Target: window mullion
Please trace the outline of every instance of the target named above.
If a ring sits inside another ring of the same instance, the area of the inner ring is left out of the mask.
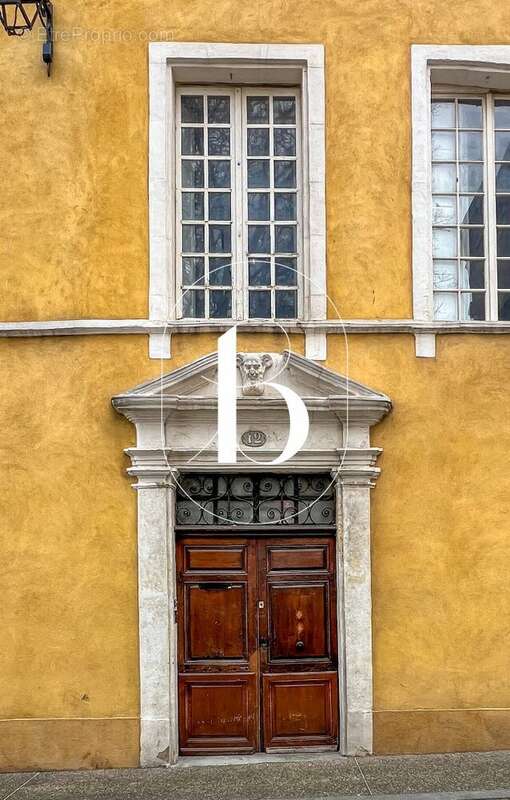
[[[495,168],[494,127],[494,103],[492,94],[488,94],[486,98],[486,218],[487,252],[487,286],[489,303],[488,304],[488,319],[493,320],[498,320],[497,273],[497,267],[496,252],[497,248],[496,233],[496,215]]]

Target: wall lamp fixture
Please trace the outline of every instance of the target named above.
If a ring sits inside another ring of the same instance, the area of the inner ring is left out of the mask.
[[[27,31],[31,31],[38,18],[46,32],[46,40],[43,44],[42,57],[47,67],[49,77],[53,58],[53,6],[51,0],[39,0],[28,2],[21,0],[0,0],[0,22],[9,36],[22,36]]]

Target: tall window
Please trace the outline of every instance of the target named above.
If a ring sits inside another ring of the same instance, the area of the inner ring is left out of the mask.
[[[490,94],[483,95],[433,96],[431,118],[433,253],[434,314],[437,320],[510,320],[510,99]]]
[[[181,317],[202,319],[293,319],[300,315],[301,291],[300,273],[301,245],[300,149],[301,144],[299,92],[292,89],[184,87],[177,90],[177,204],[177,262]]]

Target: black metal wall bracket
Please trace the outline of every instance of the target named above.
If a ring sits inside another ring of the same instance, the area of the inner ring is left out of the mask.
[[[53,35],[53,5],[51,0],[34,0],[27,2],[23,0],[0,0],[0,22],[9,36],[22,36],[27,31],[31,31],[38,18],[46,32],[46,40],[43,44],[42,55],[43,60],[47,67],[48,77],[51,73],[51,66],[53,59],[54,42]]]
[[[40,6],[39,15],[46,32],[46,40],[43,44],[42,53],[43,62],[47,65],[47,73],[49,78],[51,74],[51,67],[53,60],[54,43],[53,34],[53,6],[50,0],[43,0],[45,1],[38,4]]]

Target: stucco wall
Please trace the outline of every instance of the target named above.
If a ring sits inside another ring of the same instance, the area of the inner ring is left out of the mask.
[[[420,752],[503,748],[510,745],[510,689],[508,671],[510,594],[505,586],[510,556],[507,462],[510,402],[502,378],[509,362],[507,341],[497,336],[472,339],[466,336],[440,338],[437,361],[414,358],[412,338],[392,336],[350,336],[349,341],[350,375],[388,393],[395,404],[392,412],[373,432],[373,442],[385,450],[380,462],[382,473],[372,497],[375,747],[377,752]],[[330,340],[330,365],[343,363],[342,339]]]
[[[56,3],[56,31],[82,30],[82,35],[57,41],[53,77],[46,79],[36,36],[15,41],[0,36],[3,198],[0,210],[0,320],[147,317],[147,41],[139,32],[167,32],[159,38],[176,40],[317,42],[327,46],[327,136],[328,290],[345,318],[410,317],[410,44],[415,43],[510,43],[510,8],[490,0],[321,2],[264,0],[254,5],[230,1],[95,3]],[[0,341],[3,487],[0,528],[3,643],[0,653],[0,769],[132,765],[138,760],[138,683],[135,494],[129,487],[122,449],[133,442],[133,430],[110,409],[110,396],[158,374],[160,363],[148,360],[146,337],[112,336]],[[383,474],[373,496],[373,557],[376,749],[382,752],[510,747],[510,691],[507,666],[510,599],[507,588],[510,518],[506,475],[509,407],[506,383],[508,337],[454,336],[439,338],[437,360],[415,359],[413,337],[375,335],[350,337],[350,376],[391,395],[395,410],[374,432],[374,443],[384,447]],[[174,337],[172,369],[216,348],[212,336]],[[245,349],[282,349],[279,337],[239,337]],[[330,336],[328,366],[344,372],[343,340]],[[122,42],[99,43],[94,32],[127,31]]]

